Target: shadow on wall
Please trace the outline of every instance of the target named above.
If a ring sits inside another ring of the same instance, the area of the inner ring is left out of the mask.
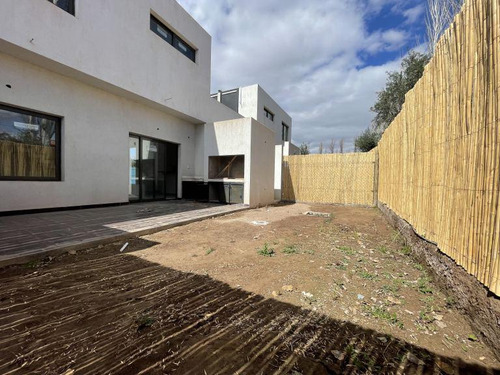
[[[282,172],[282,184],[281,197],[282,201],[287,202],[295,202],[296,200],[295,188],[291,176],[289,163],[287,161],[283,161]]]
[[[312,374],[396,373],[415,374],[429,373],[452,374],[491,374],[500,372],[437,354],[387,335],[381,334],[346,321],[334,320],[314,312],[234,288],[206,276],[181,272],[152,263],[129,254],[119,254],[117,244],[99,250],[58,258],[54,263],[38,268],[36,275],[22,267],[0,270],[0,277],[7,300],[3,300],[2,307],[10,311],[0,319],[0,330],[10,332],[2,340],[3,353],[0,359],[0,372],[18,372],[63,373],[70,368],[79,374],[114,373],[131,373],[228,374],[237,373],[252,374],[289,373]],[[139,239],[129,247],[132,251],[151,244]]]

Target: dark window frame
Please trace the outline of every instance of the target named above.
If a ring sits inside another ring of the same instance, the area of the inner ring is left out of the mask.
[[[289,133],[290,127],[284,122],[282,122],[282,141],[289,141]],[[285,130],[286,128],[286,132]]]
[[[184,39],[174,32],[161,21],[156,17],[152,14],[150,14],[150,30],[162,39],[173,47],[179,52],[190,60],[194,63],[196,63],[197,50],[194,48]],[[170,37],[166,37],[156,30],[158,26],[164,29],[169,36]],[[187,51],[183,51],[178,45],[180,43],[186,47]]]
[[[181,144],[154,137],[148,136],[133,132],[129,132],[129,137],[136,137],[138,140],[138,149],[139,157],[137,160],[139,161],[137,170],[140,181],[142,178],[142,156],[143,150],[142,141],[147,140],[161,143],[165,144],[169,144],[176,145],[178,154],[177,158],[176,177],[175,184],[176,188],[175,197],[176,198],[166,197],[166,183],[165,186],[165,198],[158,198],[160,199],[152,198],[143,198],[143,188],[142,183],[139,183],[139,195],[138,199],[129,200],[129,203],[140,203],[158,201],[176,199],[179,192],[178,181],[179,183],[179,171],[180,167],[179,160],[179,152]]]
[[[46,0],[48,1],[57,7],[72,15],[73,16],[75,16],[75,7],[76,9],[75,1],[77,0],[68,0],[68,7],[66,8],[54,2],[54,0]]]
[[[55,161],[56,177],[37,177],[15,176],[0,176],[0,181],[46,181],[51,182],[58,181],[62,181],[61,164],[61,143],[62,121],[62,117],[53,116],[34,111],[11,106],[0,103],[0,109],[18,113],[26,115],[34,116],[47,119],[55,122],[56,131],[55,136],[55,142],[56,140],[55,149],[56,157]]]
[[[274,122],[274,120],[275,114],[269,110],[265,107],[264,106],[265,117],[269,119],[273,122]]]

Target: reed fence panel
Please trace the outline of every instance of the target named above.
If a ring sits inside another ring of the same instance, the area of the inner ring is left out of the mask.
[[[375,190],[375,174],[376,150],[368,153],[326,154],[303,155],[289,156],[284,157],[282,173],[282,200],[289,201],[367,205],[374,205],[376,201]]]
[[[500,128],[499,115],[500,61],[499,56],[500,38],[500,0],[472,0],[467,1],[453,23],[437,44],[433,58],[426,67],[423,76],[407,95],[403,109],[383,135],[378,147],[379,153],[379,199],[412,225],[421,236],[436,243],[438,247],[496,294],[500,295],[500,204],[499,200],[500,170]]]

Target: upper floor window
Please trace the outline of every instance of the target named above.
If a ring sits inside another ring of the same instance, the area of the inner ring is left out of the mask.
[[[177,35],[155,17],[152,15],[150,15],[150,29],[168,43],[175,47],[179,51],[195,63],[195,57],[196,53],[195,49],[190,46],[185,42]]]
[[[75,13],[75,0],[47,0],[50,2],[54,4],[58,7],[73,15],[74,17]]]
[[[61,119],[33,112],[0,105],[0,180],[60,180],[60,138]]]
[[[271,112],[266,108],[264,108],[265,116],[272,121],[274,121],[274,114]]]
[[[282,123],[282,140],[284,141],[288,141],[289,139],[289,126],[283,122]]]

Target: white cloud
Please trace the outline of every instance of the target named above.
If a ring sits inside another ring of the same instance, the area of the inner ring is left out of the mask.
[[[367,33],[367,20],[387,5],[393,6],[403,0],[310,0],[306,2],[297,0],[278,1],[264,0],[241,1],[231,0],[178,0],[186,9],[212,36],[212,91],[259,83],[294,119],[292,134],[294,143],[311,142],[313,149],[321,141],[328,142],[330,138],[344,138],[347,145],[352,144],[352,139],[369,125],[373,116],[369,109],[375,101],[376,93],[384,87],[386,71],[396,69],[400,61],[393,61],[377,66],[367,65],[363,58],[384,51],[402,51],[407,45],[411,37],[406,30],[397,28]]]
[[[425,12],[425,8],[423,4],[420,4],[416,6],[408,9],[407,9],[402,12],[403,15],[406,19],[407,23],[412,24],[418,21],[424,13]]]

